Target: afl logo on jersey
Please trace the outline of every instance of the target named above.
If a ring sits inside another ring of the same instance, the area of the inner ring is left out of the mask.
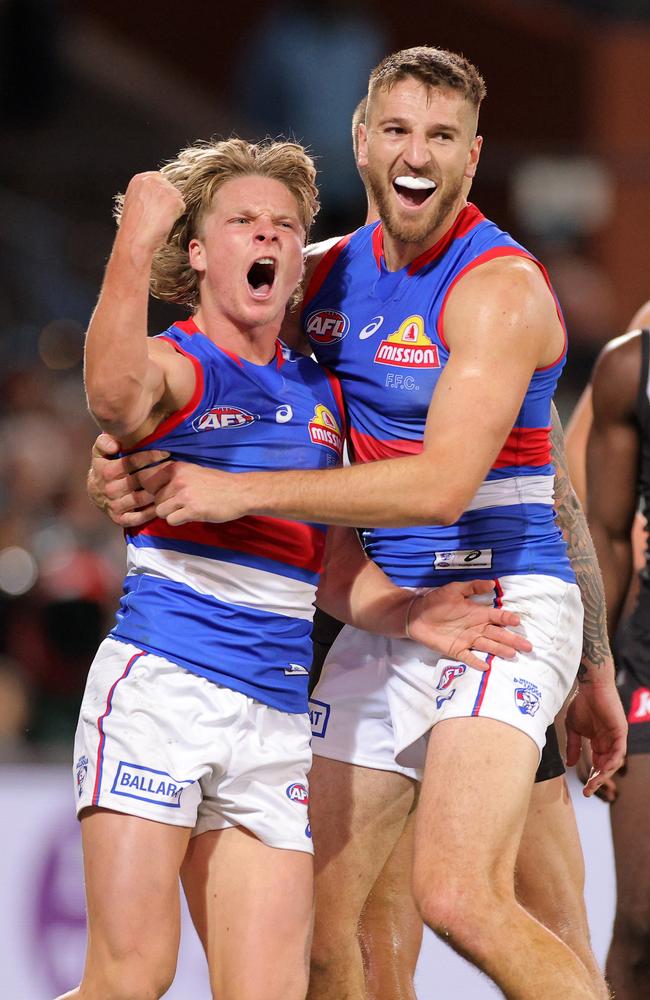
[[[251,413],[239,407],[225,406],[216,406],[207,411],[193,421],[192,426],[196,431],[229,429],[245,426],[253,423],[259,419],[259,415]]]
[[[325,446],[333,450],[340,456],[343,444],[342,433],[331,411],[322,404],[316,404],[314,415],[308,426],[310,438],[312,443]]]
[[[438,349],[424,331],[424,322],[422,316],[414,315],[407,318],[400,326],[397,332],[382,340],[377,349],[374,359],[375,363],[401,367],[418,368],[440,368]]]
[[[350,327],[350,321],[347,315],[335,310],[320,310],[309,314],[305,325],[306,333],[314,343],[327,345],[339,342],[346,336]]]

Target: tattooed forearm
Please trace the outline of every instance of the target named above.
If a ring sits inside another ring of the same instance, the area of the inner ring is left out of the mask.
[[[604,588],[594,546],[584,513],[570,481],[564,446],[564,435],[557,411],[553,405],[552,410],[551,455],[556,470],[555,481],[555,508],[559,526],[565,538],[571,563],[581,595],[584,609],[583,644],[582,658],[577,678],[581,681],[593,680],[601,669],[612,664],[612,655],[608,639]]]

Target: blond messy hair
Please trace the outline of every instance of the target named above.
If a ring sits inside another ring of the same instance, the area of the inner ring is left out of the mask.
[[[271,178],[282,182],[296,199],[299,217],[307,238],[319,206],[314,162],[302,146],[294,142],[266,140],[259,143],[250,143],[237,137],[226,140],[199,141],[181,150],[176,158],[163,166],[160,172],[180,191],[187,208],[173,226],[165,242],[157,251],[153,260],[150,283],[150,290],[153,296],[164,301],[186,305],[195,310],[199,303],[199,283],[197,273],[189,263],[188,247],[191,240],[199,236],[202,221],[211,208],[217,191],[230,179],[247,176],[259,176]],[[123,193],[115,197],[114,214],[119,226],[124,198]]]

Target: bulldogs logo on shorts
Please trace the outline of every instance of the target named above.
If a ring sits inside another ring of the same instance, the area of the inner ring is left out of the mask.
[[[526,680],[521,678],[516,678],[515,683],[522,685],[516,688],[514,693],[516,706],[522,714],[533,716],[535,715],[539,707],[541,699],[541,692],[538,687]]]
[[[80,757],[75,766],[77,791],[79,799],[81,797],[88,769],[88,757],[84,755]]]

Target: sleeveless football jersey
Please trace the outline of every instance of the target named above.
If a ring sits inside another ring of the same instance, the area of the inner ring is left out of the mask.
[[[326,530],[323,525],[260,517],[248,517],[222,524],[192,522],[174,528],[159,518],[126,533],[128,560],[124,591],[112,636],[164,657],[194,672],[286,712],[306,712],[308,671],[312,659],[310,638],[314,597],[323,555]],[[255,365],[214,345],[191,320],[175,324],[162,336],[194,364],[197,384],[191,400],[130,451],[153,447],[169,451],[174,458],[230,472],[328,468],[339,464],[345,434],[339,384],[313,361],[278,344],[273,362],[265,366]]]
[[[308,288],[303,309],[303,325],[316,357],[338,377],[345,399],[350,450],[354,461],[363,462],[420,453],[431,396],[450,353],[444,335],[445,302],[456,282],[474,266],[501,256],[534,257],[469,204],[438,243],[400,271],[388,272],[383,259],[382,224],[373,223],[340,240],[320,261]],[[566,357],[564,351],[555,363],[534,373],[514,426],[485,480],[461,518],[452,526],[374,528],[363,532],[367,552],[397,584],[413,586],[436,586],[456,579],[487,578],[516,574],[549,574],[572,582],[574,578],[554,516],[553,501],[554,472],[550,451],[550,403]]]

